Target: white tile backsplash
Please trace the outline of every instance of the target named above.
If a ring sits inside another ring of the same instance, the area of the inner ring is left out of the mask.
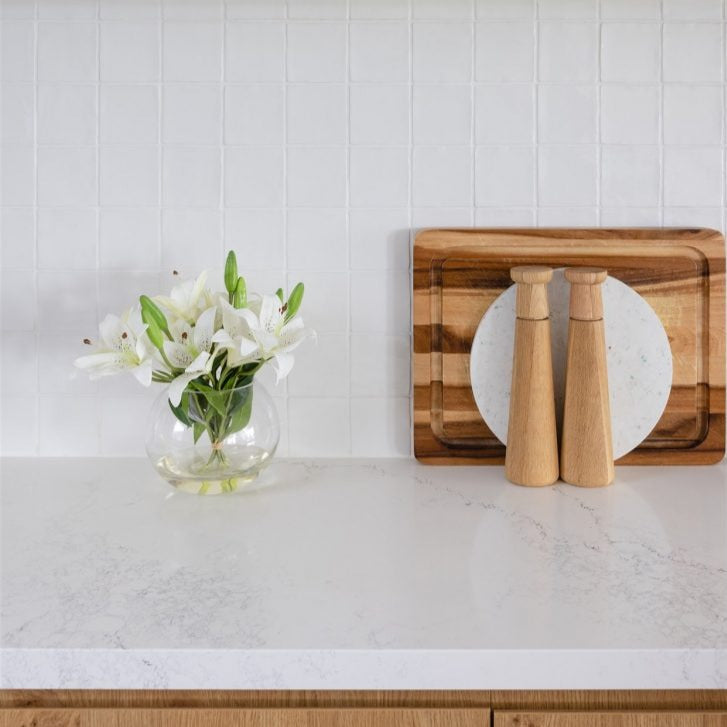
[[[319,331],[319,343],[305,347],[288,382],[272,389],[284,429],[280,453],[303,456],[398,456],[410,453],[411,240],[417,228],[436,226],[606,226],[681,225],[723,227],[725,210],[724,6],[721,0],[123,0],[0,0],[2,75],[1,173],[2,452],[10,454],[143,454],[143,421],[155,391],[143,391],[132,380],[90,382],[70,365],[102,316],[172,283],[172,268],[193,276],[202,266],[220,270],[225,250],[235,249],[252,287],[306,284],[305,319]]]

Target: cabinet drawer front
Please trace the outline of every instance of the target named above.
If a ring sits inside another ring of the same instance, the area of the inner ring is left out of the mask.
[[[298,709],[112,709],[24,709],[0,710],[0,727],[490,727],[490,712],[486,709]]]
[[[494,718],[494,727],[727,727],[727,712],[521,712],[496,711]]]

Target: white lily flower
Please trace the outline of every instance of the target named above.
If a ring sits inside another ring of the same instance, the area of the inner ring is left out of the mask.
[[[173,288],[168,296],[156,296],[153,300],[174,316],[192,325],[197,319],[199,313],[209,307],[212,302],[212,293],[206,289],[207,271],[203,271],[196,280],[189,280]]]
[[[176,407],[179,403],[183,392],[189,382],[201,376],[211,372],[214,358],[211,354],[217,314],[217,308],[213,307],[202,312],[193,328],[184,320],[180,319],[172,324],[171,331],[174,340],[163,342],[164,352],[169,362],[177,369],[183,369],[184,373],[180,374],[171,382],[169,390],[169,398]]]
[[[139,312],[129,310],[120,317],[110,314],[106,316],[99,326],[101,344],[94,353],[76,359],[75,366],[88,372],[90,378],[95,379],[129,370],[143,386],[150,386],[152,379],[153,353],[144,334],[146,327],[142,322]]]
[[[264,295],[260,300],[257,312],[252,308],[235,309],[230,306],[223,306],[223,328],[215,334],[213,340],[232,353],[232,360],[228,359],[231,366],[250,361],[271,361],[279,381],[287,376],[294,364],[294,358],[291,353],[306,337],[316,335],[310,330],[305,328],[302,318],[297,316],[286,322],[282,303],[276,295]]]

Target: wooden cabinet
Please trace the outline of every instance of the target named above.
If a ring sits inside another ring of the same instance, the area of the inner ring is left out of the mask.
[[[273,709],[110,709],[20,709],[0,710],[0,727],[490,727],[490,713],[488,709],[406,709],[336,708],[308,709],[291,708]]]
[[[604,712],[522,712],[496,711],[494,715],[494,727],[727,727],[727,712]]]

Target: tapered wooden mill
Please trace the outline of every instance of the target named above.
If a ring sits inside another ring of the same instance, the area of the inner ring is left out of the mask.
[[[561,479],[571,484],[586,487],[598,487],[610,484],[614,477],[612,440],[601,285],[608,275],[604,268],[567,268],[564,275],[571,285],[566,377],[560,460]]]
[[[559,469],[553,382],[550,323],[547,290],[547,283],[552,279],[552,269],[544,266],[521,266],[511,269],[511,278],[517,285],[515,336],[505,470],[506,476],[512,483],[528,486],[543,486],[552,484],[558,479]]]

